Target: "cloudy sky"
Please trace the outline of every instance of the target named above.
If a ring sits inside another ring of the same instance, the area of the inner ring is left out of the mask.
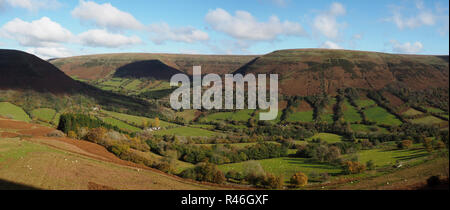
[[[281,49],[306,48],[327,48],[415,54],[449,54],[449,3],[445,0],[379,0],[375,1],[363,0],[319,1],[286,0],[107,0],[0,0],[0,48],[23,50],[37,55],[43,58],[64,57],[77,55],[118,52],[186,53],[201,54],[262,54]]]

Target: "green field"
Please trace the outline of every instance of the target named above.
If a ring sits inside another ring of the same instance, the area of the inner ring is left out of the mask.
[[[425,108],[428,112],[433,113],[439,114],[446,113],[442,110],[437,108],[431,107],[425,107]]]
[[[416,124],[427,124],[425,125],[439,124],[445,122],[445,121],[434,116],[426,116],[426,117],[415,119],[413,119],[410,121]]]
[[[342,137],[338,135],[329,133],[318,133],[311,137],[306,139],[306,141],[310,141],[314,139],[322,139],[322,140],[327,142],[328,143],[333,143],[340,142],[342,141]]]
[[[31,112],[31,115],[33,119],[36,119],[45,122],[50,122],[54,119],[56,112],[54,109],[44,108],[39,108],[41,109],[36,109]]]
[[[362,100],[364,99],[358,99],[360,100],[356,100],[355,102],[357,106],[362,108],[374,105],[376,104],[375,101],[368,99]]]
[[[380,149],[370,150],[365,150],[358,152],[358,156],[359,162],[366,164],[368,160],[372,160],[376,166],[381,167],[390,165],[394,165],[398,161],[403,162],[422,157],[428,155],[428,152],[422,148],[420,144],[418,145],[413,145],[413,149],[401,150],[384,150]]]
[[[183,118],[185,122],[189,122],[194,120],[196,116],[196,110],[185,110],[181,112],[176,112],[176,116],[179,117]]]
[[[259,162],[265,171],[278,175],[283,175],[284,179],[287,180],[294,174],[298,172],[302,172],[308,175],[312,173],[320,174],[321,173],[336,174],[341,172],[340,166],[338,167],[326,164],[315,163],[308,160],[309,159],[301,158],[281,157],[283,158],[279,158],[260,160],[256,160],[256,162]],[[217,166],[225,173],[229,171],[229,170],[233,170],[243,172],[245,169],[247,162],[240,162],[242,163],[237,163],[221,165]]]
[[[343,117],[346,122],[351,122],[349,123],[358,122],[362,121],[361,115],[358,113],[357,109],[350,104],[346,99],[344,102],[343,113]]]
[[[101,112],[109,116],[120,120],[130,124],[141,126],[143,126],[144,122],[146,121],[151,125],[152,122],[154,122],[154,119],[143,117],[131,115],[120,113],[103,110]],[[163,129],[164,128],[171,126],[177,126],[176,124],[170,123],[160,120],[160,125]]]
[[[138,89],[138,86],[143,83],[139,80],[132,80],[131,82],[124,86],[125,89],[130,90],[134,90]]]
[[[130,125],[124,122],[111,117],[104,117],[106,118],[101,118],[104,122],[110,124],[114,126],[117,126],[119,129],[130,132],[137,132],[141,131],[141,129]]]
[[[288,122],[313,122],[313,111],[308,111],[304,112],[296,112],[292,114],[289,115],[287,119]]]
[[[388,133],[388,132],[385,128],[376,126],[371,126],[360,124],[352,124],[351,127],[354,132],[363,132],[368,133],[373,132]]]
[[[246,122],[251,118],[251,114],[255,111],[254,110],[244,109],[246,110],[241,110],[234,112],[221,112],[210,114],[205,117],[202,118],[202,120],[204,120],[208,122],[213,121],[233,120],[242,122]]]
[[[30,122],[31,120],[27,113],[21,108],[15,105],[8,102],[0,102],[0,116],[6,117],[7,118],[11,118],[15,120],[21,121]]]
[[[176,128],[168,129],[166,130],[154,131],[155,135],[173,135],[186,137],[190,136],[191,137],[210,137],[219,136],[222,134],[215,132],[199,128],[187,127],[178,127]]]
[[[423,114],[423,112],[421,112],[413,108],[411,108],[409,109],[401,114],[404,114],[402,115],[409,116],[414,116]]]
[[[17,144],[18,144],[16,140],[4,139],[0,139],[0,153],[1,151],[0,160],[0,164],[1,166],[3,162],[6,162],[6,167],[8,167],[8,162],[12,162],[16,160],[20,159],[24,157],[29,153],[34,152],[49,152],[53,150],[48,147],[42,145],[31,143],[26,141],[22,141],[20,142],[20,146],[18,149]]]
[[[373,107],[366,110],[363,112],[365,113],[368,120],[376,122],[378,124],[383,124],[388,125],[397,126],[402,124],[402,122],[393,115],[388,112],[384,109],[380,107],[376,106],[378,107]]]

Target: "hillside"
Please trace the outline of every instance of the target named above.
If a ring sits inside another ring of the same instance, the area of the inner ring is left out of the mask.
[[[140,113],[144,115],[151,116],[155,115],[154,109],[153,105],[145,101],[106,91],[100,89],[82,82],[77,81],[68,76],[63,72],[53,65],[33,55],[24,52],[13,50],[0,50],[0,100],[12,102],[30,111],[34,108],[39,108],[43,106],[47,108],[54,108],[60,110],[68,109],[73,111],[75,105],[81,109],[89,109],[93,106],[100,105],[105,108],[135,113]]]
[[[93,143],[67,138],[47,137],[48,133],[54,131],[54,129],[33,124],[0,118],[0,146],[1,150],[0,163],[0,189],[44,189],[61,190],[65,189],[78,190],[100,190],[105,189],[152,190],[187,190],[224,189],[223,186],[206,185],[178,178],[144,166],[121,160],[101,146]]]
[[[235,73],[241,73],[245,74],[252,73],[276,73],[280,75],[280,90],[283,94],[290,95],[313,95],[324,92],[327,93],[335,93],[337,89],[349,87],[378,90],[390,85],[391,86],[408,88],[412,90],[421,90],[429,88],[448,88],[449,80],[449,69],[448,56],[404,55],[369,52],[342,50],[303,49],[299,50],[286,50],[276,51],[258,58],[238,69]]]
[[[104,79],[110,77],[119,69],[131,65],[138,65],[143,70],[152,69],[156,62],[148,62],[151,61],[159,61],[171,69],[175,69],[191,75],[193,65],[202,65],[202,73],[217,73],[221,74],[230,73],[247,63],[257,56],[214,55],[197,55],[175,54],[161,54],[139,53],[124,53],[122,54],[114,54],[92,55],[81,56],[66,58],[56,59],[49,61],[70,76],[86,80],[95,80]]]
[[[49,63],[33,55],[28,54],[24,52],[13,50],[0,50],[0,71],[2,76],[0,78],[0,89],[30,89],[41,92],[62,93],[71,93],[81,91],[84,87],[79,83],[72,79],[57,68]]]

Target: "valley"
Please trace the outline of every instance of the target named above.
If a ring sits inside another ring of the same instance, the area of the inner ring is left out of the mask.
[[[403,55],[343,50],[298,49],[276,51],[265,55],[251,56],[231,56],[156,54],[106,54],[54,59],[47,62],[21,52],[2,50],[0,56],[0,122],[0,179],[42,189],[307,189],[417,189],[426,185],[426,180],[432,176],[448,179],[448,60],[438,56]],[[202,73],[232,74],[278,73],[280,78],[279,117],[273,121],[258,121],[258,113],[265,110],[173,110],[169,104],[170,93],[174,90],[169,84],[170,77],[177,73],[192,74],[192,65],[202,65]],[[406,171],[427,171],[401,183],[399,177],[410,177]],[[50,76],[66,81],[64,85],[48,85]],[[9,62],[10,55],[16,56],[31,65]],[[300,183],[293,179],[300,172],[307,177],[307,183]],[[395,186],[390,185],[386,179],[397,180]],[[107,174],[116,177],[110,180],[104,179]]]

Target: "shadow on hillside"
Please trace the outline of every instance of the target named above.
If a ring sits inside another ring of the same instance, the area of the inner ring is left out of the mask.
[[[182,71],[176,69],[165,64],[159,60],[147,60],[143,61],[139,61],[128,64],[118,68],[112,77],[129,78],[153,78],[157,80],[165,80],[169,81],[172,76],[176,74],[183,73]]]
[[[0,179],[0,190],[40,190],[40,189],[33,187],[21,184],[20,184],[13,182]]]

